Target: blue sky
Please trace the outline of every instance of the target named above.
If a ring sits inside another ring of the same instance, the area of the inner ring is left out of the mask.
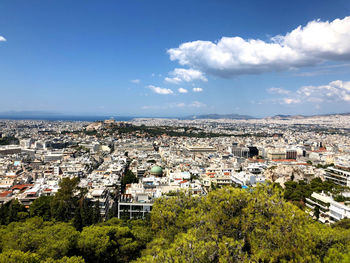
[[[71,0],[1,0],[0,5],[0,87],[1,95],[0,111],[46,111],[73,114],[103,114],[157,116],[181,116],[189,114],[214,113],[236,113],[263,116],[278,114],[312,114],[338,112],[350,112],[350,21],[350,3],[346,0],[249,1],[209,0],[192,1],[142,0],[109,1]]]

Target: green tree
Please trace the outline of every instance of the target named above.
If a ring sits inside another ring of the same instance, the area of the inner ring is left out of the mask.
[[[28,252],[23,252],[19,250],[9,250],[0,254],[0,263],[40,263],[40,258],[37,254]]]
[[[81,231],[83,228],[83,222],[81,214],[81,210],[83,210],[79,207],[76,207],[76,208],[73,219],[72,223],[76,230]]]
[[[41,217],[46,221],[50,220],[51,218],[51,204],[53,197],[51,196],[42,196],[38,198],[31,204],[30,209],[30,215],[31,217],[35,217],[36,216]]]
[[[332,227],[335,228],[349,229],[350,231],[350,218],[345,218],[333,224]]]
[[[79,180],[80,179],[76,177],[71,179],[67,177],[62,179],[59,185],[60,188],[54,197],[51,203],[51,213],[53,218],[59,221],[63,221],[67,222],[74,217],[74,213],[77,211],[77,207],[79,207],[86,193],[86,189],[78,187]]]
[[[124,190],[126,185],[126,184],[137,183],[138,181],[137,177],[136,176],[133,172],[128,169],[127,169],[124,176],[122,177],[121,184]]]
[[[17,145],[19,144],[19,140],[17,138],[13,137],[2,137],[4,138],[0,138],[0,145],[8,145],[13,144]]]
[[[85,261],[82,257],[78,256],[75,256],[71,257],[64,257],[60,259],[56,260],[50,258],[43,261],[41,262],[44,263],[85,263]]]
[[[82,220],[82,225],[84,226],[88,226],[94,223],[93,216],[93,203],[90,201],[86,199],[84,199],[82,203],[83,204],[81,208],[80,207],[80,212]]]
[[[152,211],[151,218],[152,228],[155,234],[154,239],[148,243],[146,248],[137,262],[321,262],[326,256],[330,248],[338,244],[343,245],[350,244],[350,232],[345,233],[313,221],[306,213],[283,199],[283,189],[272,184],[267,186],[258,186],[249,191],[231,187],[226,187],[210,192],[207,197],[194,198],[181,194],[177,196],[162,198],[156,201]]]
[[[85,227],[81,233],[78,243],[78,247],[86,262],[127,262],[135,258],[138,254],[139,246],[128,227],[123,227],[118,225],[116,226],[93,226]]]
[[[67,223],[59,222],[61,223],[46,222],[41,218],[33,217],[24,222],[16,222],[8,225],[2,234],[2,247],[3,251],[12,250],[20,250],[24,252],[29,252],[38,254],[42,259],[49,258],[58,259],[73,254],[76,248],[76,244],[79,234],[72,226]]]
[[[98,200],[97,200],[94,205],[93,208],[92,222],[95,224],[101,221],[100,206],[100,204]]]
[[[27,216],[26,214],[22,214],[22,212],[27,212],[26,208],[17,200],[19,199],[13,199],[11,202],[7,211],[8,211],[6,223],[9,224],[9,223],[19,221],[26,218]]]

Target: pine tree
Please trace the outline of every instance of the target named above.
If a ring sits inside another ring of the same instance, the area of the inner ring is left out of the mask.
[[[94,205],[93,214],[93,223],[95,224],[101,221],[101,217],[99,203],[100,205],[99,200],[97,200]]]

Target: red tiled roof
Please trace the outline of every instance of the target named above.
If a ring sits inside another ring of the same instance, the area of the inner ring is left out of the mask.
[[[6,197],[10,194],[12,194],[12,191],[5,191],[0,193],[0,197]]]
[[[278,162],[294,162],[297,160],[293,159],[274,159],[271,161]]]
[[[20,185],[16,185],[11,188],[12,190],[19,189],[17,190],[22,190],[30,187],[34,185],[32,184],[24,184]]]
[[[325,152],[328,150],[324,147],[321,147],[317,150],[311,151],[314,152]]]

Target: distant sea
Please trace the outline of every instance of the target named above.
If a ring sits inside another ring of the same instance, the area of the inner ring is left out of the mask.
[[[92,122],[102,120],[113,119],[117,121],[129,121],[136,117],[113,116],[85,116],[55,115],[49,114],[51,115],[22,115],[18,114],[10,115],[4,115],[0,114],[0,121],[1,119],[14,120],[37,120],[58,121],[83,121]]]

